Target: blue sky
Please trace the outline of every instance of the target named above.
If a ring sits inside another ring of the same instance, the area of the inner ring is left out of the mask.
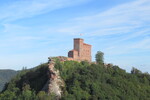
[[[73,48],[73,38],[79,37],[84,38],[86,43],[93,44],[92,55],[94,61],[96,52],[100,50],[105,54],[104,58],[106,63],[112,63],[119,66],[124,69],[130,72],[131,68],[135,67],[145,72],[150,72],[150,0],[73,0],[20,0],[0,0],[0,69],[13,69],[18,70],[25,66],[28,68],[31,68],[43,62],[47,62],[49,56],[67,56],[67,52]],[[82,34],[82,36],[79,35]]]

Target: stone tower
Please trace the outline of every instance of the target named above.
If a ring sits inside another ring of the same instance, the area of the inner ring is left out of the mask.
[[[86,60],[90,62],[91,62],[91,48],[92,46],[88,44],[84,43],[84,40],[80,38],[75,38],[74,41],[74,49],[68,52],[68,57],[73,59],[74,60],[78,61],[82,61]]]

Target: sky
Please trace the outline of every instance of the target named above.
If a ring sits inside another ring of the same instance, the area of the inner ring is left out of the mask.
[[[69,50],[73,49],[73,38],[83,38],[85,42],[92,45],[92,59],[94,62],[96,52],[100,51],[104,52],[104,59],[105,63],[111,63],[120,67],[128,72],[134,67],[135,67],[143,72],[150,72],[150,0],[0,0],[0,69],[10,69],[19,70],[24,67],[31,68],[48,61],[48,56],[66,56]]]

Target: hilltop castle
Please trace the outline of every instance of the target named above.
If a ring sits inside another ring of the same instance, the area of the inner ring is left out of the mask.
[[[68,52],[68,60],[82,61],[86,60],[90,62],[91,62],[91,48],[92,46],[88,44],[84,43],[84,40],[80,38],[74,38],[74,49]]]

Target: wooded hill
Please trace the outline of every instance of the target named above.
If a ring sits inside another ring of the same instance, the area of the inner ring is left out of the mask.
[[[92,63],[89,63],[85,61],[79,62],[81,63],[74,61],[69,61],[61,62],[57,61],[55,65],[55,68],[59,70],[61,76],[64,81],[65,85],[66,86],[62,88],[63,92],[61,100],[150,100],[150,75],[147,73],[143,73],[134,67],[129,74],[124,70],[116,66],[111,65],[107,66],[101,63],[96,64]],[[47,76],[47,72],[48,64],[46,63],[38,66],[34,68],[29,70],[25,69],[18,73],[16,77],[12,79],[9,83],[5,85],[5,89],[3,91],[0,95],[0,100],[55,100],[55,94],[49,95],[48,96],[45,92],[41,91],[42,88],[46,82],[48,78]]]
[[[17,71],[6,69],[8,70],[0,70],[0,92],[2,90],[5,84],[6,83],[10,81],[12,77],[14,77],[17,73]]]

